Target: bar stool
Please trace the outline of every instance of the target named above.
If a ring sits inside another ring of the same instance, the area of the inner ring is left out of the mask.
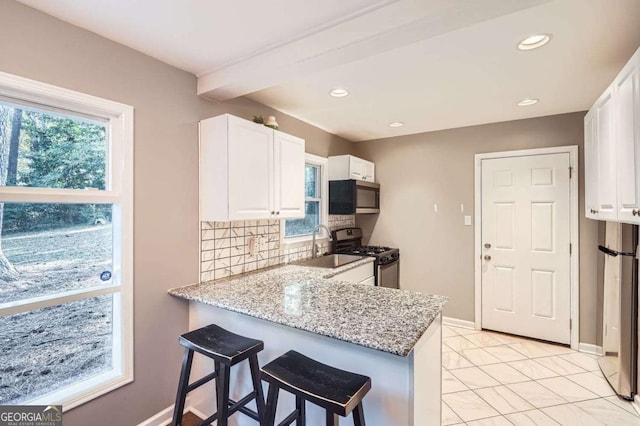
[[[182,424],[182,419],[186,397],[188,393],[210,381],[216,379],[216,388],[217,412],[202,422],[201,425],[208,425],[217,419],[217,426],[227,426],[229,417],[238,411],[260,422],[264,414],[265,406],[257,355],[264,347],[264,343],[259,340],[252,339],[232,333],[214,324],[213,324],[179,336],[179,342],[185,349],[173,417],[172,426],[178,426]],[[248,359],[254,391],[237,401],[229,399],[230,371],[232,366]],[[194,351],[214,360],[215,371],[189,385],[189,381]],[[257,412],[244,406],[254,399],[256,400]]]
[[[261,376],[263,380],[269,383],[266,410],[264,421],[264,426],[274,426],[279,389],[283,389],[296,396],[296,409],[281,422],[278,426],[288,426],[295,421],[297,426],[306,426],[305,404],[306,400],[326,409],[326,426],[338,426],[338,416],[345,417],[353,412],[354,426],[365,426],[362,400],[371,387],[371,381],[369,377],[334,368],[316,361],[294,351],[289,351],[266,365],[261,370]]]

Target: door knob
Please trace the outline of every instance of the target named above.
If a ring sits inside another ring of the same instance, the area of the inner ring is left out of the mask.
[[[489,261],[491,260],[491,256],[489,255],[484,255],[484,257],[483,257],[485,261]]]
[[[484,248],[488,249],[491,248],[491,244],[489,243],[485,243],[484,246]]]

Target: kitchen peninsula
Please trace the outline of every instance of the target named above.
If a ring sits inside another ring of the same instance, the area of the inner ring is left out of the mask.
[[[448,298],[429,294],[354,284],[332,279],[336,275],[370,262],[373,258],[365,258],[334,269],[317,268],[296,264],[291,264],[205,283],[172,289],[169,294],[190,301],[190,330],[214,323],[235,333],[263,340],[266,348],[258,355],[261,366],[292,349],[332,366],[372,377],[372,389],[363,402],[368,425],[440,425],[441,357],[441,311]],[[189,405],[203,414],[215,412],[214,391],[210,383],[191,395]],[[249,366],[241,365],[232,369],[231,386],[232,397],[240,397],[250,391]],[[212,372],[213,364],[197,356],[192,375],[192,380]],[[278,418],[282,418],[294,405],[294,399],[283,392],[278,405]],[[307,412],[309,424],[316,424],[324,420],[324,411],[308,403]],[[235,417],[239,425],[256,425],[253,420],[241,415]],[[351,418],[345,418],[340,424],[352,424]]]

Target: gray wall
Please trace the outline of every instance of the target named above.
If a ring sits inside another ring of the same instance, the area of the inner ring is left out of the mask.
[[[382,206],[380,215],[357,215],[357,223],[374,243],[399,247],[401,251],[401,284],[403,288],[448,295],[451,299],[444,312],[445,316],[474,321],[474,226],[464,226],[460,205],[464,203],[465,215],[474,215],[474,154],[478,153],[570,145],[580,145],[580,209],[580,342],[595,343],[601,327],[597,321],[597,222],[584,218],[583,196],[584,192],[583,165],[583,113],[568,114],[455,129],[356,143],[356,154],[376,163],[376,177],[382,186]],[[438,204],[438,213],[434,212],[433,204]]]
[[[352,143],[249,100],[240,99],[227,103],[212,103],[196,97],[196,77],[135,51],[10,0],[0,0],[0,71],[6,72],[132,105],[135,111],[135,382],[72,410],[65,415],[65,425],[134,425],[172,404],[177,383],[181,353],[176,337],[188,329],[187,303],[167,296],[166,289],[198,281],[198,243],[197,120],[226,112],[249,118],[255,114],[276,115],[282,130],[307,139],[308,151],[319,155],[340,154],[351,151]]]

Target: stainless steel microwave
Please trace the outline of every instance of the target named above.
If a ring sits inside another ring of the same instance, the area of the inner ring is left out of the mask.
[[[344,215],[358,213],[379,213],[380,209],[380,185],[376,183],[356,180],[341,180],[329,181],[329,214]]]

